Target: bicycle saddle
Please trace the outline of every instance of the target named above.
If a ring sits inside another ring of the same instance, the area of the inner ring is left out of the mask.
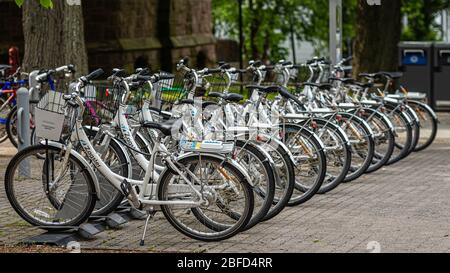
[[[303,86],[309,86],[316,87],[323,90],[327,90],[332,88],[332,85],[328,83],[303,83]]]
[[[219,61],[221,62],[218,62],[219,67],[222,69],[229,69],[231,68],[230,64],[227,63],[223,61]]]
[[[403,75],[403,73],[401,72],[385,72],[383,71],[378,73],[380,74],[391,79],[398,79],[402,77]]]
[[[224,93],[212,92],[208,94],[208,97],[217,98],[221,98],[229,102],[238,102],[244,99],[244,96],[240,95],[242,94],[230,93],[226,94]]]
[[[367,83],[357,82],[353,82],[353,84],[360,87],[365,89],[366,88],[371,88],[375,85],[372,83]]]
[[[364,77],[374,79],[379,77],[383,75],[379,73],[360,73],[359,75],[360,77]]]
[[[173,119],[171,120],[165,121],[161,123],[151,122],[148,121],[143,123],[142,126],[145,128],[154,129],[159,130],[162,134],[166,136],[170,136],[172,134],[172,130],[176,128],[176,122],[179,120]]]
[[[278,86],[266,86],[254,85],[250,85],[245,87],[250,90],[255,90],[255,89],[263,93],[268,93],[266,94],[273,93],[278,93],[280,89],[280,87]]]
[[[7,70],[5,69],[10,69],[13,67],[9,65],[0,65],[0,71]]]
[[[180,100],[177,104],[179,105],[184,104],[193,105],[195,104],[195,100],[193,99],[182,99],[184,100]],[[202,102],[202,107],[208,106],[211,102],[209,101],[203,101],[202,99],[201,104]]]
[[[342,78],[330,77],[329,80],[334,81],[339,81],[346,84],[352,84],[356,81],[354,79],[350,78]]]

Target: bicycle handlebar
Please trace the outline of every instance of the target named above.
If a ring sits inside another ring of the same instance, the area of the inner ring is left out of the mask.
[[[97,78],[104,74],[104,70],[100,68],[99,68],[88,75],[80,78],[80,80],[87,82],[88,82]]]
[[[39,82],[42,82],[47,80],[49,76],[54,75],[52,74],[61,72],[65,71],[69,71],[71,73],[75,73],[75,66],[71,64],[63,66],[53,69],[47,70],[47,71],[36,76],[36,80]]]

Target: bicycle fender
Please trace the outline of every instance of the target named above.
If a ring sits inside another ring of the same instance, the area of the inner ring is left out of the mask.
[[[329,120],[321,118],[313,118],[313,120],[317,122],[318,121],[325,124],[329,124],[333,127],[344,137],[345,143],[345,144],[350,145],[350,140],[348,137],[348,136],[342,128],[334,123],[329,121]],[[307,120],[300,123],[303,124],[303,125],[309,121]],[[320,138],[319,139],[320,141]]]
[[[296,161],[293,155],[289,149],[287,147],[281,140],[277,139],[265,134],[263,134],[259,135],[267,139],[267,144],[269,144],[274,147],[279,146],[285,151],[293,163],[297,162]]]
[[[391,120],[383,113],[371,108],[364,108],[364,111],[372,113],[376,116],[383,120],[389,127],[389,129],[391,132],[395,132],[395,129],[393,124]]]
[[[339,112],[338,114],[345,117],[355,119],[357,120],[367,128],[369,132],[369,135],[367,136],[373,137],[374,133],[372,129],[368,123],[363,119],[353,114],[345,112]]]
[[[255,142],[252,142],[256,148],[257,149],[265,156],[268,161],[270,166],[273,171],[274,176],[276,184],[279,185],[277,184],[281,183],[281,179],[277,171],[276,172],[276,167],[275,163],[273,159],[270,155],[266,150],[262,148],[258,142],[254,141]]]
[[[422,102],[416,101],[412,101],[408,100],[408,104],[415,104],[419,105],[424,108],[432,115],[433,119],[438,120],[438,117],[434,110],[427,104]]]
[[[129,154],[125,148],[123,144],[122,144],[118,141],[116,139],[112,138],[111,141],[114,141],[120,148],[125,156],[126,160],[126,162],[128,162],[127,166],[128,170],[128,174],[129,174],[128,178],[131,179],[132,179],[132,173],[133,171],[131,163],[131,159]]]

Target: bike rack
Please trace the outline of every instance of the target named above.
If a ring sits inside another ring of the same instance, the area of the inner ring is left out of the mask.
[[[96,236],[107,229],[119,229],[129,222],[135,220],[141,220],[146,218],[146,214],[133,208],[126,204],[119,207],[116,211],[106,216],[91,217],[88,222],[83,224],[78,227],[63,227],[55,229],[51,229],[44,233],[36,236],[28,237],[21,242],[28,245],[51,245],[63,247],[66,247],[70,242],[88,240],[94,240]]]

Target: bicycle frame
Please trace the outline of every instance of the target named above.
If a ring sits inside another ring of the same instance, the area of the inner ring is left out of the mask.
[[[80,143],[83,150],[93,166],[119,191],[123,192],[121,186],[124,181],[134,186],[137,186],[141,188],[138,198],[140,204],[153,206],[164,205],[180,205],[190,207],[198,207],[204,203],[202,194],[197,188],[200,186],[194,186],[190,180],[184,175],[181,172],[172,159],[166,147],[161,143],[155,143],[150,162],[154,162],[156,154],[163,154],[166,165],[165,172],[169,168],[179,174],[186,184],[187,185],[176,185],[175,187],[179,189],[187,187],[194,192],[201,201],[196,202],[190,201],[163,201],[155,199],[155,195],[159,184],[160,175],[154,170],[154,164],[148,164],[144,180],[139,180],[129,179],[114,173],[102,160],[100,156],[92,145],[82,126],[82,115],[76,119],[75,129],[72,133],[70,142],[66,149],[68,150],[67,159],[72,147],[72,143]],[[83,101],[78,97],[77,97],[79,105],[83,105]],[[191,172],[190,176],[202,184]],[[80,110],[81,115],[84,111],[84,105]],[[129,198],[138,197],[136,196],[132,196]],[[136,205],[132,201],[131,204]]]

